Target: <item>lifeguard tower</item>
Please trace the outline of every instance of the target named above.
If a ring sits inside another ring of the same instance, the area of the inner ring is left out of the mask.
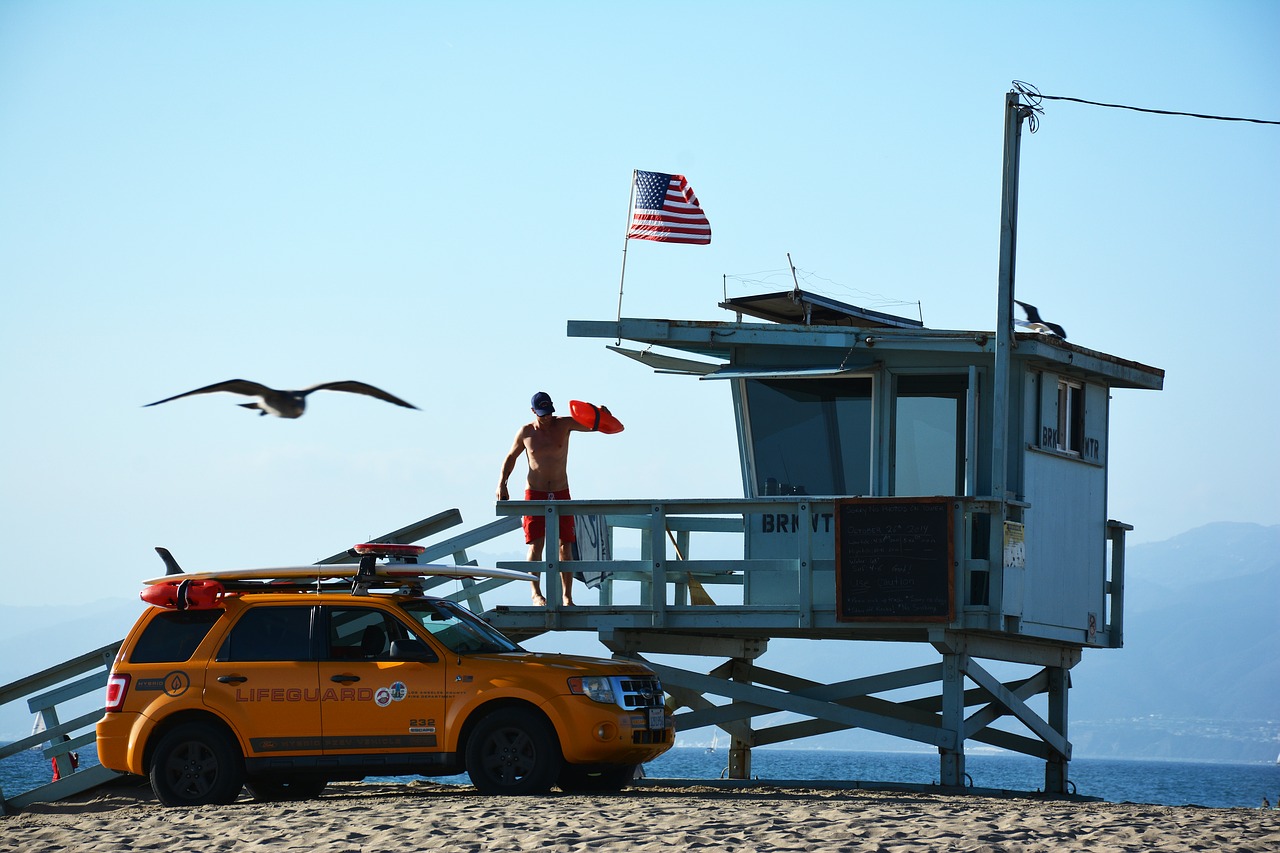
[[[557,554],[555,515],[571,512],[603,531],[601,547],[576,570],[604,573],[599,607],[561,609],[557,564],[509,564],[547,572],[550,609],[504,608],[488,614],[499,627],[519,637],[550,630],[592,630],[618,655],[706,655],[720,662],[697,669],[654,663],[674,701],[679,732],[715,725],[730,734],[729,777],[750,778],[750,748],[857,727],[937,747],[943,786],[965,784],[964,743],[975,741],[1045,759],[1045,792],[1068,793],[1068,674],[1087,648],[1119,648],[1123,634],[1125,524],[1108,516],[1109,425],[1113,390],[1162,388],[1163,370],[1076,345],[1053,333],[1015,331],[1013,319],[1018,155],[1022,122],[1035,110],[1014,91],[1006,97],[1005,164],[996,329],[987,331],[938,330],[913,320],[860,309],[800,289],[724,300],[731,321],[636,319],[568,322],[570,337],[615,340],[609,348],[664,373],[730,384],[745,497],[733,500],[584,501],[498,504],[499,515],[548,514],[546,554]],[[831,683],[816,683],[758,665],[771,637],[824,641],[897,641],[926,644],[939,654],[934,664],[841,681],[839,658],[832,657]],[[702,532],[741,533],[742,559],[702,559],[690,536]],[[611,530],[640,529],[640,560],[612,560]],[[613,588],[626,580],[639,584],[639,600],[622,604]],[[988,661],[1027,670],[1025,676],[1001,682]],[[804,719],[762,727],[752,722],[780,710]],[[929,687],[932,694],[896,698]]]
[[[1108,427],[1113,389],[1160,389],[1164,372],[1035,332],[1011,335],[1006,399],[996,384],[997,337],[995,332],[936,330],[797,290],[725,301],[731,322],[629,319],[569,322],[570,336],[635,341],[645,348],[609,347],[657,370],[731,384],[745,498],[738,500],[574,501],[533,505],[536,511],[592,517],[606,529],[639,528],[642,537],[640,561],[583,561],[578,570],[607,573],[598,608],[500,609],[488,615],[500,628],[523,637],[546,630],[594,630],[618,655],[700,655],[724,658],[708,672],[655,665],[682,710],[675,718],[680,731],[714,724],[731,734],[730,777],[748,778],[751,748],[856,726],[931,745],[940,751],[942,785],[964,785],[964,741],[973,740],[1046,759],[1046,792],[1065,793],[1071,751],[1067,723],[1069,672],[1087,648],[1117,648],[1122,643],[1125,524],[1107,518]],[[904,641],[931,645],[940,656],[937,664],[821,685],[755,665],[772,637],[818,640]],[[743,559],[694,559],[690,535],[699,532],[742,532]],[[988,659],[1034,667],[1030,676],[1003,684],[987,670]],[[789,710],[809,720],[753,729],[751,718]],[[933,683],[932,696],[896,702],[875,695]],[[614,586],[625,580],[641,584],[638,602],[615,603]],[[550,601],[559,601],[557,566],[547,562]],[[1005,716],[1021,722],[1025,734],[990,726]],[[499,504],[500,514],[528,513],[529,502]],[[1027,702],[1047,693],[1047,714],[1041,717]]]

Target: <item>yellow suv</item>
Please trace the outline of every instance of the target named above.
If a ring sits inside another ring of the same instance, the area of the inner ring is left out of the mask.
[[[637,766],[667,751],[674,739],[659,678],[642,663],[528,652],[455,602],[422,594],[423,581],[431,575],[502,571],[404,565],[389,575],[364,553],[365,569],[349,571],[329,565],[278,571],[274,580],[263,570],[171,576],[148,582],[142,598],[157,604],[143,613],[123,643],[109,676],[105,717],[97,724],[97,751],[104,767],[148,777],[159,800],[168,806],[233,802],[244,785],[258,800],[316,797],[330,781],[397,775],[442,776],[467,772],[478,791],[497,794],[537,794],[557,785],[565,791],[617,791],[632,779]]]

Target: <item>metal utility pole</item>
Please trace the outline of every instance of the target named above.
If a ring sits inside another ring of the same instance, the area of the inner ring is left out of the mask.
[[[1001,504],[1003,517],[1005,502],[1008,498],[1008,467],[1010,376],[1010,359],[1013,345],[1013,311],[1017,226],[1018,190],[1022,121],[1034,114],[1033,106],[1022,102],[1021,93],[1015,90],[1006,93],[1001,218],[998,282],[998,302],[993,399],[993,432],[991,493]]]

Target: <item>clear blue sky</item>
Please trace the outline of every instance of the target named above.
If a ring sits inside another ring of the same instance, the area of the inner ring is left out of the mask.
[[[620,436],[575,436],[570,472],[577,497],[733,497],[742,494],[726,388],[652,373],[588,340],[566,338],[566,320],[614,318],[632,168],[685,173],[712,220],[710,247],[630,243],[625,316],[731,320],[715,303],[784,268],[789,251],[809,288],[870,308],[920,302],[930,327],[994,329],[1003,99],[1014,78],[1050,94],[1196,113],[1280,119],[1280,2],[812,3],[49,2],[0,3],[0,341],[4,388],[0,523],[10,576],[65,562],[67,601],[134,595],[139,580],[161,572],[151,547],[165,544],[191,569],[304,563],[454,505],[471,525],[491,520],[499,466],[535,390],[608,404],[628,426]],[[1112,403],[1110,515],[1136,526],[1131,542],[1161,540],[1213,520],[1280,522],[1276,329],[1280,313],[1280,127],[1150,115],[1051,101],[1023,149],[1017,290],[1086,346],[1168,370],[1164,392],[1117,391]],[[418,404],[420,413],[341,393],[316,395],[301,421],[255,417],[221,394],[142,409],[144,403],[231,377],[291,388],[348,377],[370,382]],[[41,586],[7,583],[0,599],[13,605],[48,600]]]

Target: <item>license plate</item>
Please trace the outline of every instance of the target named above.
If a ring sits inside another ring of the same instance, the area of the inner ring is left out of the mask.
[[[648,730],[661,730],[665,729],[665,708],[661,707],[648,709]]]

